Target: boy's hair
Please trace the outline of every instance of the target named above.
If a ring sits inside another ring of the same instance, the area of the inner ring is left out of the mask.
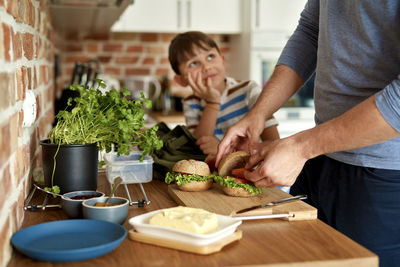
[[[173,70],[176,74],[180,75],[179,64],[187,61],[189,56],[194,56],[193,50],[193,46],[196,46],[206,51],[212,48],[214,48],[220,53],[219,47],[213,39],[209,36],[201,32],[197,31],[189,31],[184,33],[178,34],[171,42],[169,48],[169,61]]]

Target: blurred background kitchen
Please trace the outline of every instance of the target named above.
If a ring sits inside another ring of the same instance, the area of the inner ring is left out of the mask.
[[[178,33],[190,30],[199,30],[212,35],[218,43],[227,61],[228,75],[241,79],[252,79],[262,84],[267,81],[286,41],[295,27],[306,0],[5,0],[0,0],[0,185],[0,267],[9,261],[11,253],[9,238],[21,225],[24,217],[23,206],[29,191],[33,170],[41,164],[41,151],[38,140],[45,139],[54,122],[54,116],[62,100],[63,92],[73,83],[91,84],[95,77],[104,79],[110,87],[126,87],[136,94],[138,90],[145,90],[147,95],[154,101],[154,110],[147,115],[149,125],[165,120],[171,128],[184,122],[180,100],[191,93],[190,89],[180,87],[172,81],[173,73],[168,63],[167,54],[169,42]],[[275,114],[280,123],[278,129],[282,137],[313,126],[313,113],[312,86],[308,86],[289,100],[287,104]]]
[[[62,42],[57,42],[59,49],[56,75],[61,76],[55,97],[60,97],[61,90],[68,87],[72,82],[80,82],[87,85],[98,72],[98,77],[104,79],[109,86],[129,88],[136,97],[139,90],[144,90],[146,95],[153,100],[153,114],[148,117],[150,125],[156,121],[165,120],[171,128],[183,122],[181,99],[191,93],[190,88],[183,88],[174,83],[172,70],[168,62],[168,46],[170,41],[177,33],[189,30],[198,30],[211,34],[219,44],[227,61],[228,75],[240,79],[252,79],[263,85],[268,80],[283,47],[296,25],[301,11],[305,4],[305,0],[158,0],[83,1],[89,6],[92,2],[93,7],[76,7],[84,2],[73,0],[58,0],[49,5],[56,29],[64,32]],[[288,102],[285,108],[279,111],[276,115],[280,122],[278,129],[283,137],[313,125],[312,88],[305,88]]]

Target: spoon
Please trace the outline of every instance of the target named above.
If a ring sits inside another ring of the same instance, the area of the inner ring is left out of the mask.
[[[105,203],[105,205],[106,207],[109,203],[116,190],[122,182],[122,178],[120,177],[116,177],[114,180],[110,194],[110,195]]]
[[[40,190],[49,194],[55,195],[61,197],[63,197],[67,199],[71,199],[71,198],[64,195],[62,195],[52,192],[42,189],[42,188],[35,184],[33,184],[36,188]]]

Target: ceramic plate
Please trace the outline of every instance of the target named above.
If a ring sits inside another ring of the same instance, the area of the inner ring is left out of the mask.
[[[129,222],[134,228],[137,232],[170,240],[178,241],[192,244],[197,245],[209,245],[233,233],[236,229],[242,222],[241,220],[238,220],[228,216],[218,215],[217,213],[218,223],[218,229],[214,232],[207,234],[196,234],[192,233],[171,228],[153,225],[149,224],[150,218],[155,214],[162,210],[157,210],[151,212],[136,216],[129,219]]]
[[[104,221],[83,219],[77,219],[73,220],[64,220],[49,222],[31,226],[16,232],[12,237],[11,241],[15,248],[23,254],[34,259],[42,261],[61,262],[79,261],[94,258],[105,254],[116,248],[123,240],[127,234],[126,229],[120,225]]]

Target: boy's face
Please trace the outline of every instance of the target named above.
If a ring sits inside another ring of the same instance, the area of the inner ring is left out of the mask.
[[[225,59],[218,52],[216,48],[211,48],[207,51],[197,46],[193,46],[193,51],[194,56],[188,56],[188,60],[179,64],[180,75],[178,75],[182,85],[187,86],[188,84],[188,76],[191,76],[192,80],[197,81],[197,78],[200,74],[202,78],[202,82],[205,86],[208,78],[210,78],[212,86],[222,92],[225,88],[225,80],[226,76],[225,63]]]

